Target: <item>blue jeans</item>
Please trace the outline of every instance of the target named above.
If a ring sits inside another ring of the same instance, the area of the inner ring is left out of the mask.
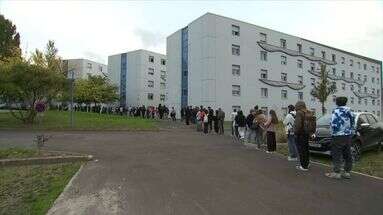
[[[247,142],[250,143],[253,141],[255,142],[256,131],[255,130],[248,127],[247,126],[246,134],[247,138]]]
[[[288,145],[289,156],[292,158],[298,158],[297,146],[296,145],[295,140],[295,136],[293,135],[287,135]]]

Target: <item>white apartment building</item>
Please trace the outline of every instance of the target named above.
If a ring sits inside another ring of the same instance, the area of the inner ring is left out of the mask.
[[[158,106],[158,104],[164,104],[166,99],[166,92],[167,76],[166,65],[167,63],[165,55],[145,50],[138,50],[114,55],[108,57],[108,73],[111,81],[118,86],[120,98],[120,106],[139,106],[143,105],[148,106]]]
[[[91,76],[92,75],[100,75],[105,76],[107,72],[107,65],[89,60],[87,59],[65,59],[67,60],[63,60],[64,70],[67,72],[73,70],[74,72],[74,78],[77,79],[86,79],[90,73]]]
[[[301,100],[305,101],[308,108],[321,115],[321,105],[310,93],[314,85],[319,82],[320,63],[326,64],[330,79],[337,87],[337,92],[329,98],[325,106],[330,111],[335,107],[334,100],[336,96],[347,96],[349,106],[355,111],[367,111],[372,112],[381,117],[382,62],[315,42],[223,16],[207,13],[171,35],[167,38],[168,76],[168,106],[174,106],[178,109],[185,106],[193,106],[197,105],[210,106],[215,109],[221,107],[226,113],[227,118],[232,109],[242,109],[246,115],[256,104],[266,111],[273,109],[282,117],[287,111],[287,106]]]

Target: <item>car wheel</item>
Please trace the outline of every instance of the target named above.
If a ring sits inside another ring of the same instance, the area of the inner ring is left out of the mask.
[[[353,162],[355,162],[359,160],[361,155],[360,142],[358,141],[353,141],[351,145],[351,155]]]

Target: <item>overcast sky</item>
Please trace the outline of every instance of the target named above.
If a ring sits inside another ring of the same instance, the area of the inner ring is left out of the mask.
[[[21,35],[21,45],[24,52],[32,52],[35,48],[43,49],[48,40],[54,40],[59,50],[59,54],[64,58],[86,58],[107,64],[107,56],[142,48],[166,54],[166,36],[185,26],[193,20],[207,12],[219,14],[308,39],[379,60],[383,60],[383,1],[260,1],[49,1],[8,1],[0,0],[0,13],[13,22],[16,26]]]

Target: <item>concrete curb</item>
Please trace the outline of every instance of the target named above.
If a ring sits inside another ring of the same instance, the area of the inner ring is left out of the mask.
[[[66,155],[64,156],[57,156],[41,157],[31,158],[11,159],[1,159],[0,162],[0,167],[14,166],[29,165],[51,164],[70,162],[85,161],[89,161],[93,159],[93,155]]]

